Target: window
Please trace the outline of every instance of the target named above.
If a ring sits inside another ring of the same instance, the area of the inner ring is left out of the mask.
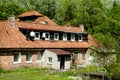
[[[43,54],[39,52],[38,52],[37,56],[37,60],[38,62],[42,61],[42,56]]]
[[[85,53],[82,53],[82,60],[85,60]]]
[[[26,53],[26,62],[31,62],[32,61],[31,57],[32,59],[32,54],[30,53]]]
[[[71,34],[71,41],[75,41],[75,34]]]
[[[65,56],[65,61],[70,61],[70,55],[66,55],[68,56]]]
[[[63,33],[63,40],[66,41],[67,41],[67,34],[65,33]]]
[[[45,36],[45,40],[49,40],[50,38],[50,33],[46,32]]]
[[[38,22],[41,24],[48,24],[48,22],[42,21]]]
[[[40,38],[40,33],[39,32],[35,32],[35,37],[34,38],[35,40],[39,40]]]
[[[80,33],[78,36],[78,40],[81,41],[82,41],[82,35]]]
[[[47,63],[52,64],[52,57],[48,57],[47,62]]]
[[[15,54],[14,52],[14,63],[20,63],[21,61],[21,53],[20,52],[16,52]]]
[[[59,40],[59,34],[58,33],[54,33],[54,40]]]

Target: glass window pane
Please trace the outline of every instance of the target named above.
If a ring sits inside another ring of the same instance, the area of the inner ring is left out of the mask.
[[[19,54],[15,53],[14,56],[14,62],[18,62],[19,60]]]
[[[31,61],[31,55],[32,57],[31,53],[27,53],[26,56],[26,61]]]

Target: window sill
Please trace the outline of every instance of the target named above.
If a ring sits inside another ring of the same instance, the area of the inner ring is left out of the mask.
[[[26,61],[26,63],[32,63],[32,61]]]
[[[70,41],[74,41],[76,40],[72,40]]]
[[[37,61],[37,63],[44,62],[41,60],[39,61]]]
[[[22,62],[14,62],[14,64],[20,64]]]
[[[78,40],[81,41],[83,40]]]
[[[47,62],[47,64],[52,65],[52,63]]]

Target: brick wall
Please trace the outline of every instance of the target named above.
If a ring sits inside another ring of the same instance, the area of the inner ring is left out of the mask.
[[[41,62],[37,62],[37,52],[32,52],[32,62],[28,63],[26,61],[26,53],[25,52],[21,52],[21,62],[19,63],[14,63],[14,58],[13,53],[0,53],[0,67],[4,69],[11,69],[23,67],[42,67],[43,65],[43,63]]]

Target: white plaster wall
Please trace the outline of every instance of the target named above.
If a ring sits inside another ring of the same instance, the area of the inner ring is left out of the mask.
[[[60,61],[58,61],[58,55],[57,57],[56,53],[54,53],[46,49],[45,50],[43,53],[43,65],[44,67],[51,68],[59,70],[60,68]],[[70,60],[68,61],[67,62],[65,58],[65,69],[70,69]],[[52,58],[52,64],[47,63],[47,58],[50,57]]]
[[[58,62],[58,58],[56,54],[46,49],[45,50],[43,54],[43,58],[44,62],[43,60],[44,66],[44,67],[56,69],[60,69],[60,63]],[[52,63],[51,64],[47,63],[47,58],[50,57],[52,58]]]

